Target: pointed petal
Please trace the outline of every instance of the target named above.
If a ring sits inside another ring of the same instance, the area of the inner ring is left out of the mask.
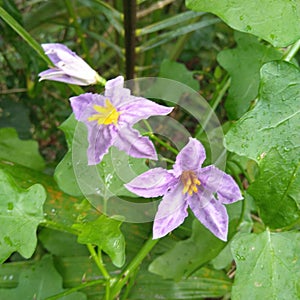
[[[62,44],[56,43],[47,43],[41,45],[44,51],[49,58],[55,66],[60,60],[61,62],[61,59],[57,53],[62,52],[68,53],[69,55],[73,56],[77,55],[75,53],[71,51],[68,47]]]
[[[208,190],[213,193],[217,193],[219,201],[224,204],[229,204],[237,201],[243,198],[241,194],[240,190],[238,186],[231,176],[227,174],[215,167],[215,166],[211,165],[202,169],[198,174],[200,181],[204,188]]]
[[[188,214],[187,210],[188,204],[186,200],[185,201],[186,196],[182,194],[183,185],[180,181],[175,188],[170,191],[166,193],[159,205],[158,210],[156,214],[153,226],[153,240],[164,236],[179,226],[183,223]]]
[[[140,135],[138,131],[127,126],[120,129],[118,137],[113,145],[119,149],[126,152],[130,156],[140,158],[147,158],[157,160],[157,154],[153,144],[148,137],[144,137]]]
[[[117,135],[117,133],[116,129],[114,125],[109,125],[107,126],[92,126],[88,127],[88,138],[89,146],[87,152],[88,160],[88,164],[91,165],[95,165],[99,163],[100,163],[103,158],[104,155],[107,154],[109,149],[112,145]]]
[[[201,169],[201,166],[206,157],[206,155],[205,150],[203,146],[197,139],[193,138],[190,137],[189,140],[188,144],[181,150],[177,156],[176,161],[173,167],[174,173],[176,177],[181,175],[182,172],[186,170],[192,170],[196,172]]]
[[[123,87],[124,85],[124,80],[123,76],[119,76],[115,78],[110,80],[106,82],[104,96],[109,98],[110,99],[112,104],[116,107],[125,103],[130,100],[131,96],[130,95],[130,90]]]
[[[124,122],[131,125],[143,119],[147,119],[151,116],[158,115],[166,115],[170,113],[173,109],[173,107],[168,107],[160,105],[154,102],[144,98],[130,96],[130,102],[124,104],[118,107],[121,113],[120,118],[120,122]]]
[[[87,121],[88,117],[92,116],[95,112],[92,106],[93,105],[97,105],[104,106],[105,104],[105,97],[102,95],[90,93],[87,93],[72,97],[70,99],[71,106],[74,113],[76,119],[85,123],[88,125],[91,123]]]
[[[187,199],[190,207],[194,214],[201,223],[215,235],[215,236],[224,241],[227,241],[228,227],[228,217],[226,209],[220,202],[215,200],[211,194],[211,200],[207,199],[203,201],[207,204],[204,206],[201,204],[203,195],[202,195],[201,191]],[[207,194],[204,196],[207,197]]]
[[[156,197],[164,195],[167,191],[170,188],[178,183],[178,180],[174,179],[176,178],[166,170],[162,168],[154,168],[142,174],[135,178],[130,182],[124,185],[128,190],[140,196],[147,198]]]

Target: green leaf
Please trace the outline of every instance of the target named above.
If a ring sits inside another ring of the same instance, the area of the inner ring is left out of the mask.
[[[30,140],[20,140],[15,129],[13,128],[0,128],[0,158],[17,163],[36,170],[43,170],[45,166],[44,160],[40,155],[38,151],[38,146],[37,142]]]
[[[147,51],[154,48],[171,41],[178,37],[182,36],[194,31],[210,26],[219,22],[219,20],[215,18],[212,18],[208,19],[202,20],[193,24],[191,24],[185,25],[174,30],[160,34],[153,38],[149,39],[139,47],[139,51],[142,52]]]
[[[109,255],[114,265],[121,268],[125,261],[125,240],[119,228],[122,222],[116,220],[102,215],[96,220],[92,222],[80,224],[74,224],[73,227],[79,230],[80,234],[78,236],[78,242],[84,244],[93,244],[98,246],[99,250],[102,250]]]
[[[1,7],[0,8],[0,17],[17,33],[33,48],[36,52],[47,64],[51,64],[51,62],[47,55],[46,56],[42,48],[38,43],[16,20]]]
[[[197,271],[191,276],[178,282],[171,280],[162,280],[161,277],[151,274],[145,270],[141,271],[136,278],[136,282],[130,294],[126,299],[130,300],[145,299],[166,299],[170,300],[181,299],[183,300],[209,298],[219,298],[230,292],[231,288],[231,282],[230,280],[223,271],[219,271],[204,267]]]
[[[165,59],[162,63],[160,68],[159,77],[167,78],[170,79],[178,81],[192,88],[197,91],[199,90],[199,82],[193,78],[193,72],[189,71],[183,64],[173,61]]]
[[[218,61],[222,67],[228,71],[231,77],[231,83],[228,95],[226,99],[225,106],[228,116],[232,119],[238,119],[246,112],[250,105],[250,102],[256,98],[258,92],[260,76],[259,71],[263,64],[272,60],[281,59],[282,53],[271,47],[260,43],[257,38],[249,34],[246,34],[235,32],[235,39],[237,43],[237,47],[234,49],[229,49],[221,51],[218,56]]]
[[[31,127],[29,116],[29,110],[24,104],[19,102],[15,102],[10,99],[0,99],[0,106],[1,110],[0,119],[0,128],[8,127],[12,127],[16,129],[20,138],[23,139],[30,139],[31,137],[30,131]]]
[[[261,70],[261,82],[258,100],[254,108],[243,116],[242,118],[232,125],[225,137],[225,144],[227,149],[240,155],[248,157],[258,162],[266,156],[270,149],[275,148],[281,152],[287,151],[300,146],[300,70],[292,64],[283,61],[279,62],[270,62],[264,65]]]
[[[61,277],[54,267],[53,260],[51,256],[44,256],[41,261],[39,261],[28,268],[21,271],[19,279],[19,283],[17,287],[12,289],[1,289],[0,292],[2,298],[5,299],[17,300],[22,299],[28,299],[43,300],[49,297],[59,293],[63,291],[62,284],[63,286],[63,282]],[[71,300],[86,300],[86,295],[80,292],[76,292],[69,295],[60,298],[58,299]]]
[[[0,170],[0,247],[0,263],[3,263],[14,251],[18,251],[23,257],[28,258],[33,254],[37,243],[36,232],[38,225],[43,219],[43,205],[46,198],[46,194],[44,189],[41,185],[36,184],[25,190],[19,187],[9,175],[2,170]]]
[[[42,228],[39,232],[38,238],[42,243],[45,249],[50,253],[56,256],[66,257],[66,256],[70,257],[75,256],[84,256],[89,254],[87,247],[83,245],[77,243],[77,236],[72,234],[51,229],[47,228]]]
[[[44,215],[45,219],[52,221],[61,226],[59,229],[65,231],[75,232],[70,227],[78,220],[92,220],[97,218],[100,213],[90,205],[89,201],[83,201],[80,199],[72,197],[64,193],[59,189],[52,176],[47,175],[44,173],[40,172],[6,161],[0,161],[0,168],[12,176],[18,185],[23,188],[27,189],[35,183],[39,183],[43,185],[47,192],[47,199],[44,205]]]
[[[191,237],[183,241],[177,242],[175,246],[165,253],[157,258],[150,264],[149,269],[150,272],[160,275],[164,278],[169,278],[177,280],[181,279],[182,277],[186,277],[205,263],[209,261],[213,258],[223,249],[226,244],[217,238],[201,224],[198,220],[194,220],[192,233]]]
[[[201,16],[205,14],[202,12],[198,12],[186,11],[163,20],[156,23],[145,26],[142,28],[137,29],[136,36],[140,36],[151,33],[160,31],[168,27],[170,27],[176,25],[183,22],[190,21],[195,18],[196,18]]]
[[[237,30],[253,34],[269,42],[275,46],[284,47],[291,44],[300,38],[299,19],[300,3],[296,1],[276,0],[278,1],[260,0],[251,1],[243,0],[212,0],[208,1],[194,0],[186,0],[186,6],[195,11],[199,11],[210,12],[218,16],[231,27]]]
[[[245,234],[238,239],[233,241],[232,246],[232,251],[236,262],[237,268],[234,283],[232,290],[232,300],[272,299],[299,299],[300,284],[299,280],[300,274],[300,261],[299,257],[300,241],[300,236],[299,232],[292,232],[272,233],[266,231],[260,234]]]
[[[260,174],[253,184],[251,184],[247,192],[254,198],[258,208],[260,216],[264,223],[271,228],[280,228],[291,225],[300,218],[300,188],[300,148],[295,148],[293,150],[281,153],[274,149],[269,152],[263,159],[260,165]]]

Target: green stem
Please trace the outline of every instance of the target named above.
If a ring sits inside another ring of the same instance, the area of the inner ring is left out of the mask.
[[[108,282],[111,278],[108,272],[104,266],[101,256],[101,250],[99,250],[99,254],[98,256],[94,248],[91,244],[90,245],[88,242],[87,247],[91,255],[97,266],[101,272],[104,278],[105,278]]]
[[[152,128],[147,120],[143,120],[143,121],[147,128],[149,132],[143,134],[150,137],[151,139],[156,141],[163,146],[168,150],[172,152],[177,155],[179,152],[178,150],[171,146],[167,143],[162,140],[158,137],[154,135]]]
[[[88,49],[83,33],[79,24],[77,20],[77,16],[76,16],[74,8],[70,0],[65,0],[65,2],[69,16],[70,16],[70,24],[73,24],[76,32],[78,42],[80,43],[84,52],[85,56],[85,58],[90,65],[91,63],[91,61]]]
[[[57,223],[51,220],[46,220],[45,218],[39,225],[44,227],[63,232],[67,232],[71,234],[78,235],[78,231],[72,228],[59,223]]]
[[[83,283],[75,287],[69,289],[63,292],[47,298],[44,300],[55,300],[63,298],[63,297],[78,291],[85,288],[96,285],[101,284],[103,284],[105,281],[103,279],[99,279],[94,281]]]
[[[292,59],[296,54],[299,51],[300,47],[300,40],[299,40],[291,46],[285,54],[284,53],[283,60],[284,60],[288,62],[290,62]]]
[[[208,123],[210,119],[217,107],[220,103],[222,99],[230,85],[231,81],[232,80],[228,77],[230,76],[226,76],[220,85],[221,87],[218,92],[212,100],[211,109],[209,113],[203,123],[201,127],[199,127],[196,131],[195,136],[201,135],[205,129],[205,128]]]
[[[144,259],[152,249],[157,243],[160,240],[158,239],[153,240],[152,238],[148,239],[139,252],[133,259],[123,272],[120,275],[118,279],[114,285],[112,285],[111,290],[111,298],[109,299],[116,299],[117,295],[119,295],[119,294],[124,286],[128,281],[129,279]]]

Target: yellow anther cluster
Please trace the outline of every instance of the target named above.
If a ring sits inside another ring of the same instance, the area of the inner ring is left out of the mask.
[[[105,106],[95,105],[93,105],[93,108],[97,113],[93,115],[88,118],[88,121],[94,121],[96,120],[99,125],[102,125],[117,124],[120,113],[116,109],[110,101],[109,99],[106,99],[105,104]]]
[[[197,185],[198,187],[201,183],[199,179],[197,177],[194,171],[188,170],[190,171],[183,171],[183,172],[180,179],[184,186],[182,193],[184,194],[187,193],[191,196],[194,193],[198,192],[198,190]]]

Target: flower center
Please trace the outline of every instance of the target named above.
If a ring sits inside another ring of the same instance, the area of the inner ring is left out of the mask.
[[[93,109],[98,113],[94,114],[88,118],[88,121],[96,121],[100,125],[106,125],[113,124],[117,125],[118,119],[120,114],[113,105],[108,98],[105,101],[105,106],[95,105],[93,105]]]
[[[183,194],[187,193],[191,196],[194,193],[198,192],[197,184],[198,185],[202,184],[201,183],[200,181],[197,177],[194,171],[189,170],[187,171],[183,171],[180,178],[182,183],[183,183],[184,187],[182,191]]]

